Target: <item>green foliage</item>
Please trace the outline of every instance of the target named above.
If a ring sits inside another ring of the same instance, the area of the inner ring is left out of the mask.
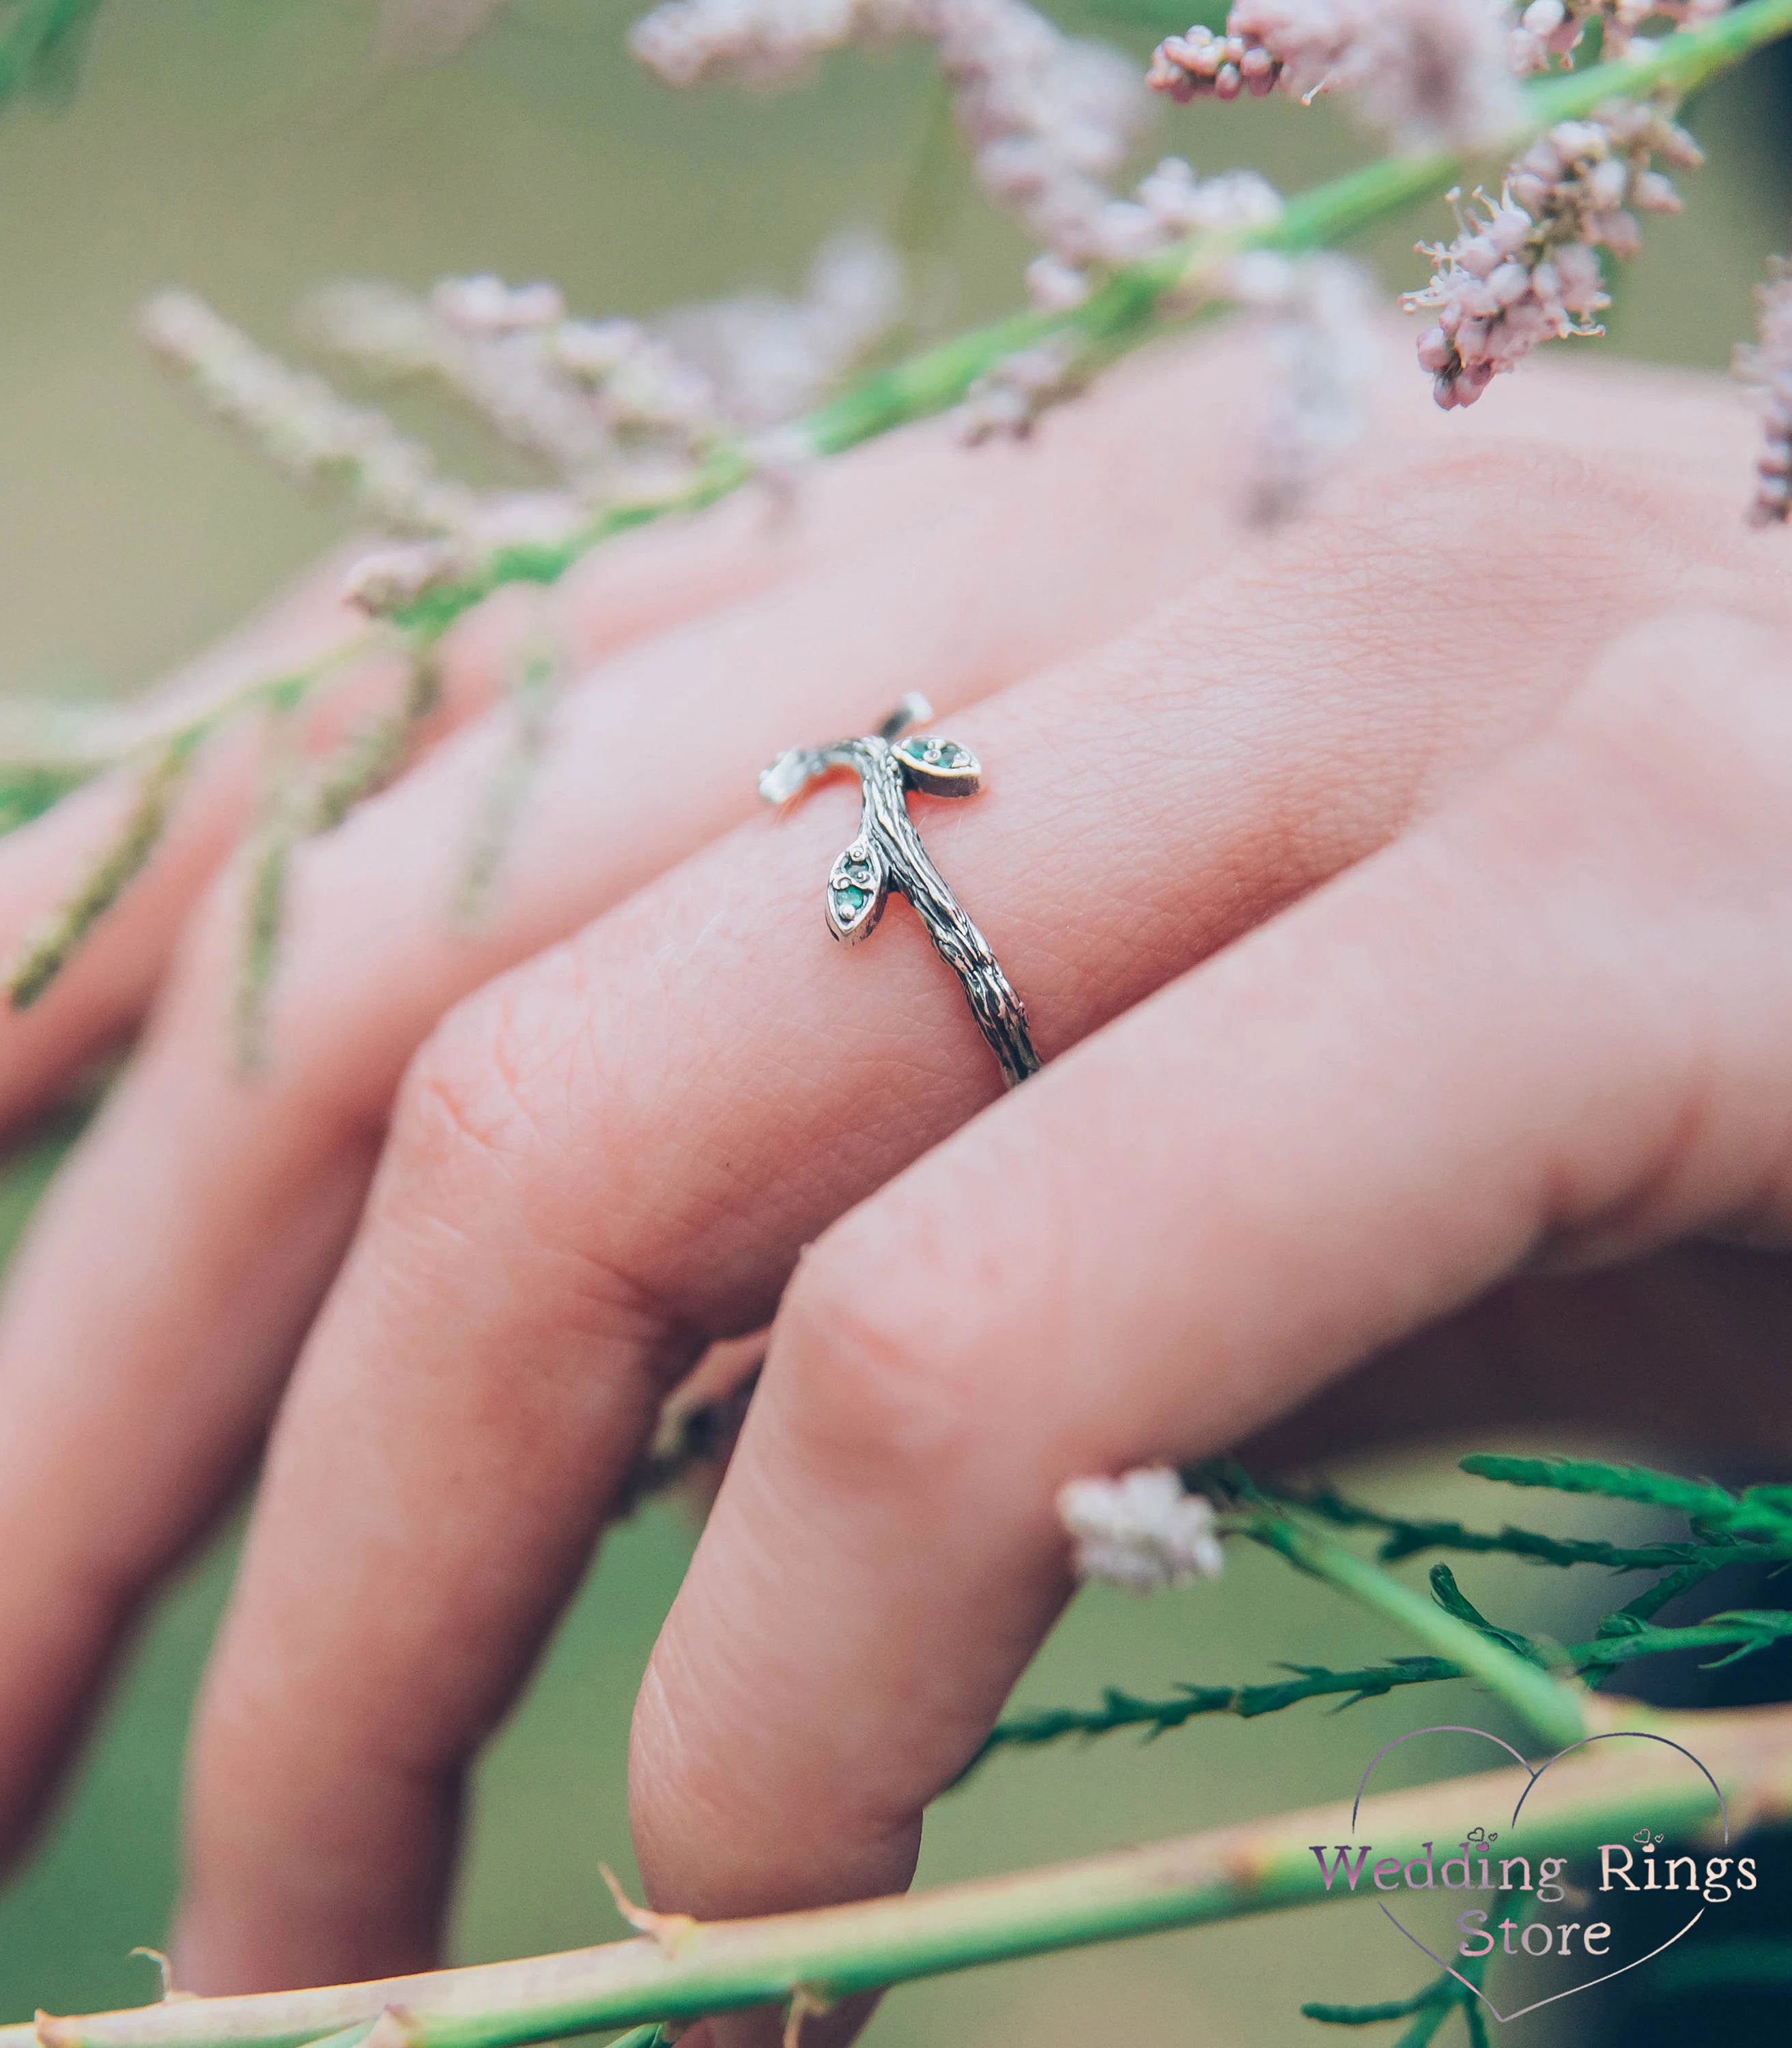
[[[530,784],[545,744],[559,686],[559,665],[552,650],[537,644],[529,648],[510,677],[510,739],[489,782],[477,828],[457,890],[455,907],[457,917],[464,925],[476,925],[488,910]]]
[[[1441,1597],[1437,1581],[1430,1601],[1313,1526],[1279,1509],[1255,1507],[1232,1522],[1232,1530],[1276,1551],[1298,1569],[1330,1584],[1416,1637],[1500,1700],[1546,1747],[1559,1749],[1578,1741],[1590,1732],[1577,1690],[1553,1675],[1546,1662],[1517,1650],[1464,1600],[1446,1570]]]
[[[1740,1496],[1715,1484],[1645,1468],[1566,1458],[1524,1458],[1475,1454],[1461,1460],[1462,1469],[1475,1476],[1516,1486],[1620,1499],[1663,1507],[1686,1515],[1699,1535],[1717,1534],[1748,1542],[1792,1544],[1792,1486],[1771,1484],[1747,1488]]]
[[[1293,200],[1277,221],[1243,234],[1200,235],[1119,269],[1074,309],[1014,314],[882,367],[792,425],[789,435],[810,454],[823,457],[953,406],[1003,358],[1049,340],[1069,342],[1089,373],[1200,316],[1212,273],[1246,247],[1297,253],[1336,246],[1407,203],[1428,196],[1477,168],[1467,156],[1449,152],[1391,155],[1312,188]],[[505,583],[550,584],[603,540],[652,521],[696,512],[751,482],[759,470],[747,444],[722,440],[682,487],[640,500],[611,504],[564,542],[501,548],[462,581],[437,585],[391,615],[383,629],[420,661],[456,619]],[[1611,94],[1685,93],[1792,30],[1792,0],[1745,0],[1716,19],[1639,47],[1633,59],[1534,80],[1526,88],[1524,118],[1500,146],[1508,150],[1558,121],[1587,114]],[[97,0],[0,0],[0,103],[45,72],[58,50],[69,51]],[[479,913],[537,750],[547,679],[534,677],[518,690],[519,743],[497,776],[463,889],[463,913]],[[98,871],[61,917],[54,943],[14,968],[14,1003],[41,995],[95,920],[147,859],[153,835]],[[365,640],[347,643],[303,676],[257,682],[200,715],[168,743],[190,751],[245,709],[304,700],[366,646]],[[48,762],[0,771],[0,830],[42,808],[87,774],[116,762],[96,758],[78,774]],[[250,1025],[273,960],[266,938],[277,928],[266,916],[254,928],[244,1000]],[[263,912],[278,910],[278,858],[264,848]],[[1782,1533],[1792,1537],[1792,1509],[1782,1505]],[[1121,6],[1155,4],[1155,0],[1112,0]]]
[[[1477,1610],[1460,1589],[1449,1566],[1440,1562],[1433,1567],[1429,1579],[1438,1606],[1520,1657],[1546,1668],[1550,1661],[1531,1639],[1517,1631],[1504,1629],[1490,1621]]]
[[[1653,1656],[1715,1650],[1723,1652],[1705,1668],[1723,1668],[1792,1638],[1792,1612],[1731,1610],[1689,1626],[1660,1627],[1654,1617],[1671,1601],[1727,1565],[1744,1561],[1779,1564],[1792,1556],[1792,1542],[1778,1532],[1778,1503],[1792,1496],[1786,1488],[1757,1487],[1737,1495],[1711,1484],[1646,1468],[1561,1459],[1519,1459],[1476,1456],[1461,1460],[1465,1471],[1496,1481],[1676,1507],[1702,1534],[1686,1541],[1628,1548],[1510,1527],[1488,1537],[1453,1522],[1414,1522],[1348,1500],[1333,1491],[1278,1495],[1228,1460],[1191,1469],[1186,1483],[1239,1508],[1226,1526],[1313,1571],[1314,1555],[1294,1519],[1274,1515],[1277,1505],[1319,1515],[1334,1526],[1380,1530],[1387,1537],[1377,1556],[1404,1558],[1433,1545],[1517,1555],[1561,1568],[1586,1563],[1619,1571],[1668,1568],[1643,1592],[1604,1617],[1592,1640],[1563,1647],[1546,1646],[1489,1619],[1468,1599],[1448,1564],[1434,1565],[1429,1581],[1439,1612],[1531,1667],[1595,1681],[1625,1664]],[[1222,1714],[1249,1719],[1327,1697],[1347,1707],[1405,1686],[1486,1675],[1453,1656],[1405,1656],[1346,1670],[1288,1664],[1289,1678],[1241,1685],[1181,1684],[1170,1697],[1152,1700],[1110,1687],[1096,1709],[1045,1709],[1001,1721],[964,1774],[999,1748],[1038,1747],[1074,1736],[1091,1739],[1134,1728],[1150,1740],[1205,1715]],[[1410,1600],[1408,1590],[1360,1558],[1354,1561],[1356,1575],[1373,1574]],[[1410,1611],[1384,1601],[1382,1610],[1411,1623]],[[1777,1533],[1758,1541],[1751,1532],[1771,1528]]]
[[[1598,1640],[1574,1653],[1579,1668],[1588,1672],[1639,1657],[1705,1648],[1728,1648],[1728,1654],[1710,1661],[1704,1668],[1719,1669],[1755,1654],[1780,1641],[1792,1639],[1792,1613],[1771,1610],[1744,1610],[1718,1614],[1703,1623],[1681,1628],[1652,1628],[1635,1617],[1621,1612],[1601,1623]]]
[[[0,110],[22,93],[54,107],[64,104],[73,95],[86,37],[99,0],[13,0],[0,17]]]
[[[1485,2048],[1488,2035],[1477,1990],[1484,1973],[1485,1959],[1476,1958],[1464,1961],[1460,1973],[1445,1972],[1408,1999],[1366,2004],[1344,2004],[1311,2002],[1301,2006],[1303,2016],[1328,2025],[1352,2027],[1383,2024],[1410,2017],[1414,2023],[1400,2035],[1394,2048],[1425,2048],[1454,2012],[1461,2012],[1471,2048]]]
[[[440,699],[440,684],[432,663],[421,658],[413,664],[401,703],[391,711],[375,714],[358,723],[334,752],[319,766],[306,829],[317,834],[334,829],[357,804],[385,785],[401,768],[418,723],[436,708]]]
[[[29,761],[0,763],[0,836],[29,823],[90,778],[92,769],[84,763]]]
[[[68,902],[26,937],[8,972],[6,984],[12,1008],[22,1010],[38,1001],[95,924],[148,863],[169,822],[176,795],[191,765],[197,745],[184,735],[165,743],[149,758],[142,773],[138,793],[114,838]]]
[[[1453,2012],[1461,2012],[1469,2048],[1490,2048],[1490,2038],[1479,1989],[1484,1980],[1489,1957],[1462,1959],[1459,1968],[1446,1971],[1407,2000],[1367,2004],[1304,2003],[1300,2009],[1303,2016],[1330,2025],[1352,2027],[1371,2026],[1411,2016],[1414,2023],[1399,2036],[1393,2048],[1422,2048],[1433,2039]],[[1534,1910],[1534,1900],[1522,1897],[1514,1901],[1515,1924],[1522,1925]]]
[[[1452,1980],[1446,1979],[1431,1984],[1406,2000],[1369,2004],[1333,2004],[1310,2001],[1301,2007],[1303,2016],[1326,2024],[1352,2027],[1383,2023],[1405,2018],[1443,2003],[1446,1995],[1442,1987]]]
[[[1651,1619],[1666,1605],[1733,1560],[1724,1545],[1714,1545],[1704,1554],[1697,1556],[1668,1573],[1617,1612],[1623,1616],[1645,1620]],[[1739,1547],[1735,1555],[1740,1557],[1753,1554]]]
[[[403,765],[417,724],[438,703],[439,687],[432,663],[421,658],[413,664],[398,704],[359,720],[336,748],[305,775],[287,759],[277,762],[251,850],[245,897],[244,938],[235,1003],[236,1050],[239,1063],[246,1070],[257,1070],[265,1061],[266,1013],[283,928],[291,855],[301,840],[336,828],[355,805],[386,785]],[[284,720],[303,698],[280,696],[272,700],[271,716]]]
[[[1398,1687],[1460,1677],[1461,1668],[1441,1658],[1413,1656],[1352,1670],[1334,1670],[1323,1666],[1286,1664],[1280,1667],[1296,1674],[1286,1680],[1234,1686],[1182,1685],[1170,1699],[1145,1700],[1114,1687],[1105,1689],[1101,1706],[1096,1709],[1051,1709],[1005,1720],[994,1729],[972,1765],[998,1747],[1041,1746],[1073,1735],[1092,1738],[1129,1728],[1142,1728],[1150,1740],[1200,1716],[1224,1713],[1246,1720],[1280,1711],[1310,1699],[1344,1694],[1343,1706],[1386,1694]]]
[[[1387,1534],[1375,1553],[1379,1563],[1394,1563],[1437,1548],[1476,1554],[1509,1554],[1548,1565],[1599,1565],[1619,1572],[1666,1568],[1705,1558],[1711,1546],[1684,1543],[1623,1546],[1599,1539],[1567,1538],[1507,1525],[1495,1532],[1472,1530],[1456,1520],[1415,1520],[1389,1514],[1348,1500],[1330,1489],[1273,1495],[1340,1527],[1379,1529]]]
[[[1005,1720],[993,1730],[970,1769],[997,1748],[1038,1747],[1071,1736],[1096,1737],[1131,1728],[1142,1729],[1150,1740],[1199,1716],[1218,1713],[1251,1719],[1313,1699],[1343,1694],[1342,1708],[1405,1687],[1472,1676],[1462,1666],[1441,1658],[1412,1656],[1340,1671],[1316,1666],[1286,1665],[1297,1675],[1286,1681],[1233,1686],[1183,1685],[1168,1699],[1149,1701],[1111,1687],[1104,1692],[1101,1707],[1091,1709],[1048,1709]],[[1720,1668],[1792,1637],[1792,1613],[1738,1610],[1682,1628],[1613,1627],[1616,1617],[1608,1618],[1598,1639],[1565,1648],[1560,1667],[1589,1678],[1646,1657],[1718,1648],[1729,1652],[1705,1668]]]
[[[264,1063],[266,1013],[285,915],[289,859],[295,837],[288,804],[277,795],[253,843],[245,891],[246,928],[242,967],[236,991],[235,1024],[237,1058],[244,1070],[257,1071]]]

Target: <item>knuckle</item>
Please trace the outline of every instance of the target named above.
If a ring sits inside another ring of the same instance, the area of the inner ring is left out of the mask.
[[[617,1175],[629,1152],[615,1088],[592,1065],[576,963],[559,947],[488,985],[451,1010],[413,1057],[401,1083],[373,1202],[382,1228],[400,1239],[422,1243],[458,1267],[469,1243],[482,1247],[481,1263],[502,1273],[506,1310],[566,1339],[556,1352],[575,1379],[590,1379],[587,1339],[624,1342],[631,1365],[654,1383],[676,1376],[689,1361],[688,1333],[671,1306],[642,1277],[653,1252],[632,1225],[630,1205],[617,1197]],[[578,1131],[603,1123],[615,1144],[582,1146]],[[539,1383],[551,1392],[555,1375],[546,1351],[536,1359]]]
[[[503,1025],[490,1016],[491,1004],[479,999],[456,1008],[431,1034],[410,1062],[400,1087],[388,1148],[389,1156],[414,1175],[427,1176],[442,1169],[457,1169],[468,1160],[482,1162],[515,1150],[529,1123],[526,1107],[518,1099],[514,1084],[515,1068],[498,1053]]]
[[[391,1146],[417,1167],[473,1160],[495,1165],[529,1152],[538,1142],[547,1121],[547,1106],[556,1092],[564,1098],[571,1040],[556,957],[547,955],[529,967],[502,976],[451,1008],[413,1056],[398,1090]]]

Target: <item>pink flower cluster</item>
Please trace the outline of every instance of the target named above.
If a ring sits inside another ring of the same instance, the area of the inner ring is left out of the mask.
[[[637,25],[630,39],[635,56],[669,83],[682,87],[719,74],[767,85],[798,76],[821,52],[851,44],[917,37],[933,42],[979,182],[996,200],[1018,216],[1036,241],[1074,270],[1099,258],[1104,211],[1113,200],[1109,183],[1140,134],[1149,102],[1132,65],[1106,45],[1068,37],[1024,0],[664,0]]]
[[[142,332],[204,403],[301,479],[344,486],[361,513],[390,535],[410,537],[365,557],[351,576],[349,595],[370,611],[388,611],[502,547],[559,542],[587,525],[595,509],[622,498],[650,498],[678,488],[720,437],[736,435],[745,456],[765,469],[806,453],[789,422],[813,404],[888,327],[899,308],[902,277],[894,253],[870,236],[842,236],[823,246],[800,297],[751,295],[668,313],[654,324],[572,319],[552,284],[510,285],[491,274],[443,280],[425,297],[378,281],[342,281],[315,296],[306,324],[324,346],[390,379],[429,379],[460,398],[549,475],[545,488],[484,491],[439,474],[432,455],[376,409],[350,402],[322,378],[266,352],[189,293],[161,293],[142,310]]]
[[[184,377],[202,403],[262,448],[279,466],[304,483],[336,481],[345,484],[364,511],[391,531],[440,535],[460,527],[472,516],[477,498],[468,487],[439,475],[432,455],[378,410],[351,404],[316,375],[296,369],[260,348],[193,293],[171,289],[153,296],[139,310],[138,332],[153,353]]]
[[[1490,0],[1235,0],[1223,35],[1200,25],[1159,45],[1146,79],[1150,87],[1184,103],[1199,95],[1232,100],[1245,93],[1260,97],[1274,90],[1307,101],[1324,90],[1351,93],[1369,122],[1405,143],[1474,145],[1491,140],[1512,126],[1519,114],[1503,9]]]
[[[820,54],[853,44],[894,40],[913,32],[914,0],[663,0],[631,29],[629,45],[638,60],[673,86],[688,87],[720,75],[767,87],[786,83],[806,74]]]
[[[1265,179],[1250,171],[1235,171],[1201,180],[1184,159],[1166,157],[1139,182],[1131,199],[1108,198],[1095,217],[1090,247],[1080,262],[1051,252],[1034,259],[1026,273],[1030,296],[1035,307],[1043,311],[1065,311],[1082,302],[1090,291],[1095,265],[1115,266],[1137,261],[1177,241],[1204,233],[1240,231],[1272,225],[1283,210],[1280,196]]]
[[[1757,295],[1760,312],[1760,343],[1738,351],[1738,371],[1759,390],[1762,403],[1763,437],[1755,494],[1749,514],[1751,523],[1763,526],[1792,522],[1792,265],[1776,263]]]
[[[1512,33],[1512,68],[1522,76],[1548,69],[1552,59],[1560,60],[1564,68],[1571,68],[1573,53],[1593,23],[1601,24],[1601,57],[1613,60],[1626,54],[1638,29],[1648,20],[1663,17],[1682,28],[1696,25],[1726,10],[1730,0],[1530,0]]]
[[[1003,358],[970,386],[954,417],[960,440],[971,447],[995,438],[1026,439],[1044,411],[1075,396],[1084,386],[1091,371],[1078,336],[1061,332]]]
[[[1676,168],[1693,168],[1703,160],[1692,138],[1659,111],[1631,103],[1611,103],[1591,119],[1561,122],[1538,139],[1512,169],[1497,205],[1478,194],[1482,215],[1458,211],[1459,234],[1453,242],[1422,249],[1433,258],[1436,273],[1429,285],[1402,298],[1407,309],[1435,309],[1438,319],[1418,343],[1419,363],[1433,378],[1437,402],[1446,409],[1474,403],[1495,375],[1511,370],[1546,339],[1600,332],[1594,318],[1607,304],[1597,248],[1628,256],[1640,242],[1636,212],[1678,211],[1680,201],[1670,180],[1652,167],[1655,156]]]

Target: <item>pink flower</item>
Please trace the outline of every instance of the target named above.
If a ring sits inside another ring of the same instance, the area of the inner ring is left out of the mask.
[[[1680,203],[1670,181],[1650,165],[1656,154],[1675,167],[1692,167],[1703,160],[1691,139],[1661,111],[1631,103],[1615,101],[1590,119],[1563,122],[1538,138],[1511,169],[1497,206],[1477,193],[1481,214],[1458,210],[1459,235],[1453,242],[1429,248],[1436,270],[1429,285],[1402,298],[1406,308],[1434,310],[1438,319],[1418,339],[1420,367],[1433,377],[1436,400],[1445,409],[1473,404],[1495,375],[1511,370],[1546,339],[1598,334],[1596,316],[1608,304],[1596,249],[1606,246],[1621,256],[1634,253],[1640,237],[1635,211],[1673,211]]]
[[[1509,130],[1520,118],[1520,105],[1511,76],[1504,9],[1489,0],[1235,0],[1223,36],[1197,24],[1184,36],[1168,37],[1156,51],[1146,82],[1181,102],[1200,95],[1231,100],[1244,93],[1259,97],[1273,90],[1307,101],[1322,91],[1355,95],[1366,119],[1408,145],[1482,144]]]

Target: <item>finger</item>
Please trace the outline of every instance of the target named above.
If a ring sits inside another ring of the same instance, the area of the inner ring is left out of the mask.
[[[1561,723],[1447,813],[1135,1010],[864,1204],[816,1244],[786,1293],[741,1444],[655,1655],[638,1707],[633,1781],[638,1844],[654,1898],[666,1908],[721,1916],[899,1888],[910,1876],[924,1806],[969,1761],[1069,1591],[1067,1544],[1053,1503],[1066,1480],[1213,1454],[1358,1360],[1437,1319],[1536,1258],[1620,1258],[1689,1232],[1741,1222],[1784,1244],[1792,1228],[1792,714],[1784,636],[1701,619],[1625,644]]]
[[[985,464],[965,471],[963,456],[936,431],[897,440],[828,467],[791,506],[779,510],[760,493],[743,493],[707,516],[625,534],[577,564],[553,595],[552,628],[569,665],[583,669],[678,621],[692,619],[845,558],[911,525],[939,495],[948,466],[986,494],[1012,489],[1011,464]],[[75,954],[48,993],[26,1011],[0,1011],[0,1126],[27,1114],[140,1019],[166,966],[183,918],[248,823],[264,762],[263,734],[254,724],[228,727],[182,788],[173,820],[144,875]],[[119,716],[120,731],[161,730],[260,681],[297,671],[369,636],[368,620],[340,595],[359,548],[339,551],[258,617]],[[126,825],[140,782],[132,770],[106,775],[0,842],[0,959],[10,959],[30,930],[77,890]],[[412,735],[416,754],[493,698],[514,663],[520,642],[543,626],[538,613],[506,589],[456,626],[436,656],[442,703]],[[338,743],[357,721],[397,708],[405,687],[404,662],[395,654],[359,658],[330,678],[285,742],[314,756]]]
[[[193,937],[140,1057],[51,1196],[18,1259],[0,1321],[0,1538],[15,1528],[32,1565],[0,1585],[0,1628],[16,1648],[0,1681],[0,1837],[23,1830],[118,1627],[148,1582],[196,1535],[249,1455],[354,1219],[398,1076],[420,1041],[458,996],[588,918],[735,821],[753,806],[754,773],[790,734],[872,723],[918,677],[949,708],[1113,626],[1185,545],[1223,547],[1221,514],[1193,498],[1146,549],[1085,588],[1063,573],[1097,522],[1092,499],[1078,518],[976,499],[875,549],[635,645],[568,695],[510,845],[494,921],[473,935],[447,914],[510,733],[501,717],[465,734],[297,859],[273,999],[268,1073],[251,1087],[236,1070],[227,1039],[242,921],[233,879]],[[982,570],[999,532],[1016,550],[1013,569],[998,584]],[[86,1509],[97,1488],[108,1503],[100,1520]]]
[[[243,823],[258,749],[248,731],[239,728],[191,775],[150,866],[130,893],[128,913],[108,917],[34,1007],[0,1011],[0,1125],[22,1117],[125,1033],[142,1013],[184,913]],[[128,770],[107,775],[57,802],[46,813],[0,840],[0,959],[13,960],[28,934],[77,890],[119,838],[137,801],[141,775]],[[254,678],[301,669],[367,629],[339,597],[344,563],[328,561],[258,618],[163,686],[144,719],[184,716],[184,708],[216,700]],[[399,692],[401,679],[390,661],[362,661],[345,685],[331,726],[351,704],[361,710]],[[327,743],[324,728],[313,726],[302,737],[311,747]]]
[[[851,804],[825,793],[784,832],[726,843],[468,1009],[417,1069],[355,1259],[315,1339],[285,1419],[196,1755],[192,1881],[182,1964],[196,1980],[242,1984],[360,1972],[428,1953],[459,1766],[505,1703],[580,1559],[657,1394],[706,1337],[764,1320],[803,1241],[988,1098],[987,1054],[913,930],[842,963],[818,933],[813,894],[850,827]],[[928,828],[1031,1003],[1045,1049],[1064,1045],[1383,838],[1538,714],[1531,646],[1489,630],[1480,673],[1445,672],[1405,628],[1444,592],[1488,585],[1573,541],[1573,594],[1538,592],[1533,614],[1569,663],[1608,604],[1628,603],[1648,536],[1604,564],[1556,479],[1528,467],[1516,521],[1472,519],[1417,548],[1415,501],[1374,490],[1286,542],[1276,570],[1216,577],[1123,652],[1008,694],[966,734],[993,767],[995,794]],[[1313,677],[1335,676],[1340,648],[1350,654],[1328,717]],[[1394,565],[1366,599],[1363,560]],[[1266,647],[1259,617],[1287,622]]]

